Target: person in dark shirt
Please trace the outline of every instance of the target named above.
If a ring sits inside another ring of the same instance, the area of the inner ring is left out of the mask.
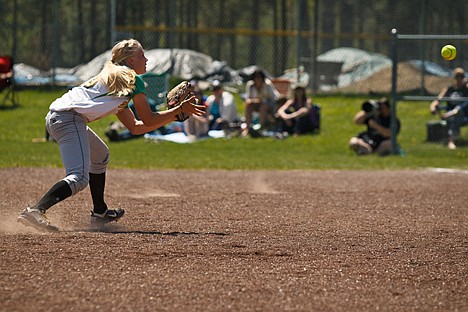
[[[288,100],[281,106],[280,106],[275,115],[278,120],[279,126],[279,130],[282,132],[287,132],[290,134],[294,134],[299,135],[313,132],[317,127],[317,117],[313,108],[312,99],[307,96],[306,90],[303,86],[299,86],[294,89],[294,97]]]
[[[350,139],[349,144],[350,148],[355,151],[359,155],[365,155],[373,153],[377,153],[380,155],[388,155],[391,151],[391,137],[392,133],[391,128],[391,115],[390,104],[387,98],[383,98],[378,101],[370,100],[363,103],[362,108],[354,117],[354,123],[361,125],[367,125],[367,130]],[[400,129],[400,122],[397,118],[397,135]]]
[[[448,148],[453,150],[456,149],[455,143],[460,134],[460,127],[468,124],[468,101],[455,100],[462,98],[468,98],[468,80],[465,76],[465,71],[459,67],[454,69],[453,73],[455,81],[453,85],[443,88],[436,99],[430,104],[430,110],[433,115],[439,113],[441,118],[447,121],[448,129]],[[441,99],[445,97],[453,99],[455,101],[447,101],[446,112],[442,114],[442,108],[440,105]]]

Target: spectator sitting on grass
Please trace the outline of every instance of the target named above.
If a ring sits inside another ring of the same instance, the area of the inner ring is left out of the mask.
[[[294,96],[292,99],[288,99],[278,110],[275,115],[278,120],[279,132],[288,132],[288,134],[293,134],[298,135],[313,132],[315,128],[311,118],[312,106],[312,100],[307,97],[306,88],[299,86],[294,89]]]
[[[211,89],[213,94],[208,97],[206,101],[208,118],[209,118],[210,130],[223,130],[229,127],[230,124],[239,121],[236,104],[235,105],[234,96],[229,92],[224,90],[222,85],[218,81],[214,81]]]
[[[465,71],[461,68],[455,68],[453,72],[455,82],[453,85],[443,88],[436,99],[430,104],[430,110],[432,114],[440,113],[441,118],[447,121],[448,127],[448,148],[453,150],[456,149],[455,143],[459,136],[461,126],[468,125],[468,101],[447,101],[446,113],[441,114],[440,99],[444,97],[454,98],[452,99],[467,98],[468,96],[468,80],[465,76]]]
[[[267,79],[265,74],[262,69],[258,69],[253,72],[251,80],[247,82],[246,88],[245,109],[245,119],[246,127],[244,130],[243,135],[247,135],[252,123],[252,118],[253,112],[259,112],[259,119],[261,127],[265,130],[269,117],[273,117],[273,111],[275,107],[275,102],[278,97],[278,93],[273,84],[269,79]]]
[[[370,100],[362,103],[362,110],[355,114],[354,121],[357,124],[367,126],[367,130],[358,134],[358,136],[350,139],[349,146],[353,150],[359,155],[367,155],[375,152],[382,156],[391,153],[391,137],[392,133],[391,128],[391,115],[390,104],[387,98],[383,98],[379,101]],[[400,126],[400,122],[397,118],[397,133],[399,132]]]

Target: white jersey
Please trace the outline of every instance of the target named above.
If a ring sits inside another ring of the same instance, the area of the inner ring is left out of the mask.
[[[91,122],[105,117],[109,115],[116,114],[126,108],[132,97],[137,93],[144,92],[144,84],[140,76],[136,76],[136,90],[140,92],[135,92],[127,97],[121,97],[108,95],[107,87],[99,82],[94,78],[83,84],[73,88],[61,97],[57,99],[50,105],[49,109],[52,111],[64,111],[73,110],[86,118],[88,122]],[[143,91],[141,91],[141,85],[143,85]]]
[[[219,113],[221,118],[229,122],[233,122],[238,119],[237,108],[235,104],[234,97],[230,92],[223,91],[220,103],[217,103],[219,107]],[[207,98],[206,103],[207,107],[207,111],[210,112],[211,108],[215,102],[215,95],[211,95]]]
[[[253,80],[248,81],[246,85],[246,98],[251,99],[259,98],[263,101],[267,103],[273,103],[279,96],[278,92],[271,81],[272,80],[266,79],[265,80],[262,88],[260,91],[256,88]]]

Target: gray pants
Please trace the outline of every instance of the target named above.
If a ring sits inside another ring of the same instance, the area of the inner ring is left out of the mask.
[[[106,171],[109,160],[109,150],[107,146],[92,129],[87,126],[87,120],[82,116],[74,111],[66,111],[60,112],[50,111],[46,117],[46,128],[51,137],[58,143],[63,164],[66,171],[66,176],[63,180],[69,184],[73,195],[86,188],[89,182],[89,173],[98,174],[107,172]]]

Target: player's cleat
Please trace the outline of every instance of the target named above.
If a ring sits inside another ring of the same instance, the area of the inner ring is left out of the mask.
[[[91,223],[103,224],[106,223],[118,221],[124,214],[125,210],[121,208],[116,208],[118,209],[108,209],[103,213],[101,214],[91,211]]]
[[[44,212],[38,209],[28,207],[23,210],[17,220],[19,222],[26,226],[32,227],[40,231],[51,232],[55,232],[59,231],[58,227],[50,223],[50,222],[46,217]]]

